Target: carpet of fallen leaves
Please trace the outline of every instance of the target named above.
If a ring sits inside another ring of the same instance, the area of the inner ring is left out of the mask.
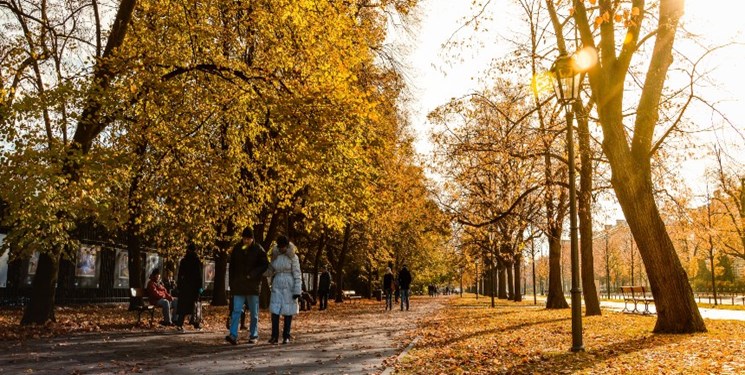
[[[423,320],[418,331],[420,339],[397,366],[397,373],[408,374],[622,374],[745,374],[745,322],[737,321],[706,320],[708,333],[672,335],[651,333],[657,317],[604,311],[602,316],[583,317],[583,335],[585,352],[571,353],[571,309],[548,310],[529,301],[518,303],[499,300],[495,308],[490,308],[490,299],[483,297],[477,300],[472,297],[449,298],[448,306],[434,315]]]
[[[126,302],[120,304],[100,304],[61,306],[56,307],[55,314],[56,321],[49,321],[43,325],[31,325],[23,326],[19,324],[23,311],[21,307],[4,307],[0,309],[0,341],[20,340],[46,338],[91,332],[115,332],[138,331],[143,329],[164,330],[173,330],[175,327],[164,327],[157,324],[162,318],[161,310],[157,307],[152,327],[149,323],[150,313],[143,313],[141,321],[138,325],[136,312],[128,311]],[[227,306],[215,306],[203,305],[204,330],[216,329],[214,328],[224,329],[227,312]]]

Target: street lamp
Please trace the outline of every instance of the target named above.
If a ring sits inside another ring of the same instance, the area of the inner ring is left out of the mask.
[[[581,72],[575,55],[570,56],[562,53],[553,64],[551,70],[555,78],[555,89],[557,98],[564,107],[566,112],[569,188],[570,223],[571,267],[571,286],[572,344],[571,352],[577,352],[584,351],[582,335],[581,294],[579,263],[577,220],[575,161],[573,136],[573,116],[572,105],[579,96],[581,77]]]

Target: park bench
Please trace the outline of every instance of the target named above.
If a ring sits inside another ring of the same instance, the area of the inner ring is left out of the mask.
[[[342,291],[344,299],[352,301],[353,300],[361,299],[363,297],[355,294],[357,293],[353,290],[344,290]]]
[[[654,303],[654,299],[644,286],[621,286],[620,288],[624,302],[624,308],[622,312],[633,313],[640,313],[646,315],[651,313],[648,308],[650,303]],[[640,311],[638,308],[639,303],[644,303],[644,311]],[[632,302],[634,306],[633,310],[629,310],[628,306]]]
[[[141,320],[141,316],[143,312],[150,312],[150,325],[154,324],[153,323],[155,310],[153,305],[151,305],[145,301],[146,295],[144,288],[130,288],[130,297],[135,298],[142,298],[144,303],[137,305],[133,305],[129,308],[137,314],[137,324],[139,324]]]

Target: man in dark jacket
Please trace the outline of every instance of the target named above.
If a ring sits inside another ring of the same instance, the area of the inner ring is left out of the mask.
[[[197,303],[199,303],[199,297],[203,291],[203,265],[197,253],[195,244],[191,243],[187,245],[187,252],[180,262],[178,270],[179,299],[178,310],[178,318],[176,322],[177,330],[183,331],[183,325],[186,315],[191,315],[194,328],[199,329],[201,324],[200,317],[193,316],[200,312],[195,308]]]
[[[319,281],[318,290],[318,295],[320,303],[319,306],[319,310],[325,310],[328,305],[328,297],[330,292],[331,282],[331,276],[326,266],[323,266]]]
[[[267,269],[269,264],[266,252],[254,239],[253,230],[249,226],[243,230],[242,241],[234,247],[230,257],[229,284],[233,300],[233,308],[231,317],[230,334],[224,338],[235,346],[238,341],[238,328],[240,317],[244,304],[248,305],[250,314],[249,338],[248,342],[252,344],[258,341],[259,298],[261,282],[264,273]]]
[[[401,311],[403,311],[405,305],[407,312],[409,309],[409,299],[410,285],[412,280],[412,276],[406,266],[407,265],[403,265],[398,275],[398,279],[401,296]]]

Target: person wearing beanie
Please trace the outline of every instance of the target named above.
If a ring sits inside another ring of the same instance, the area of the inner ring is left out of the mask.
[[[291,337],[291,324],[293,316],[299,312],[298,299],[301,295],[302,291],[301,271],[296,248],[285,236],[279,236],[271,252],[272,260],[269,269],[272,276],[271,290],[270,309],[272,320],[272,333],[269,343],[274,344],[278,343],[279,335],[279,323],[280,315],[284,317],[284,322],[282,335],[283,339],[282,344],[289,344]]]
[[[254,232],[249,226],[242,231],[242,240],[234,246],[230,256],[229,283],[232,296],[232,309],[230,322],[229,333],[224,339],[235,346],[238,342],[238,331],[240,318],[244,305],[248,305],[250,317],[248,344],[253,344],[258,341],[259,297],[262,277],[269,265],[267,255],[263,247],[254,241]]]

